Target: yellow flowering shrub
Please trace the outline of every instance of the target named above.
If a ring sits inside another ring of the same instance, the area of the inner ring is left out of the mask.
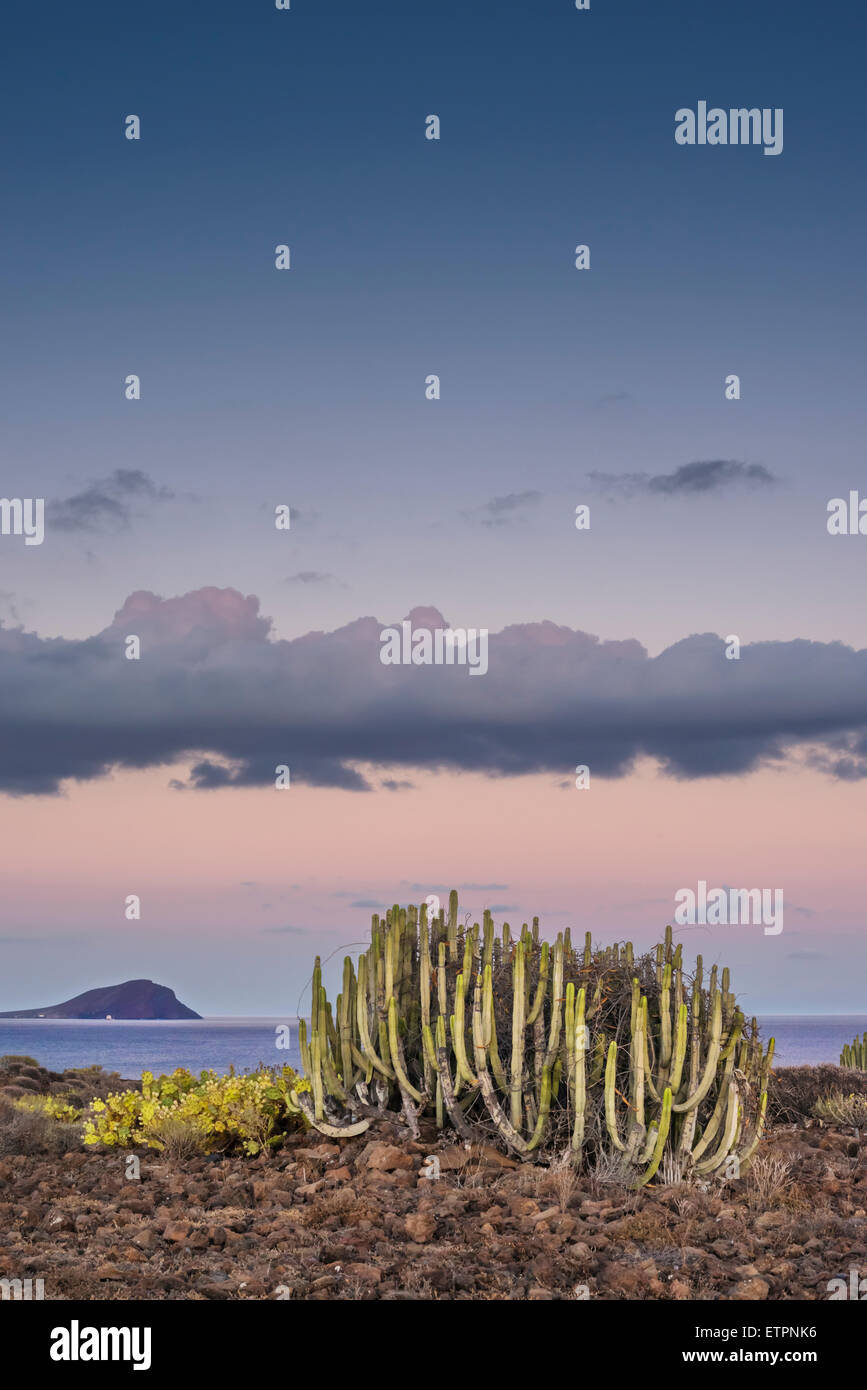
[[[43,1114],[53,1119],[68,1123],[74,1123],[80,1120],[82,1113],[82,1109],[51,1095],[34,1094],[17,1098],[14,1103],[17,1109]]]
[[[209,1152],[239,1148],[250,1156],[279,1143],[286,1131],[306,1124],[301,1113],[291,1098],[291,1092],[309,1091],[310,1085],[288,1067],[239,1075],[232,1072],[223,1076],[207,1070],[197,1076],[183,1068],[155,1079],[151,1072],[143,1072],[141,1091],[127,1090],[93,1102],[85,1124],[84,1144],[123,1147],[145,1145],[163,1151],[171,1136],[185,1133],[200,1151]]]

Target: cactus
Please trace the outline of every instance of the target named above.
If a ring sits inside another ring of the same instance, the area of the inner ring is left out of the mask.
[[[844,1045],[840,1058],[840,1066],[863,1071],[867,1071],[867,1031],[860,1038],[856,1035],[853,1043]]]
[[[631,943],[594,949],[590,932],[578,950],[566,931],[551,944],[541,939],[538,917],[515,937],[506,924],[498,934],[487,910],[481,924],[461,925],[457,892],[451,892],[448,909],[429,922],[426,907],[394,907],[372,919],[370,946],[354,964],[349,956],[343,962],[342,989],[332,1013],[316,959],[309,1025],[299,1027],[303,1066],[312,1090],[299,1103],[310,1123],[327,1134],[361,1133],[375,1115],[400,1110],[415,1135],[420,1114],[430,1114],[440,1129],[451,1127],[463,1141],[492,1137],[523,1161],[566,1151],[576,1167],[613,1154],[635,1188],[652,1181],[667,1154],[676,1154],[681,1169],[711,1176],[733,1160],[748,1163],[763,1133],[774,1039],[764,1051],[755,1019],[748,1030],[730,987],[729,970],[713,968],[705,988],[701,957],[691,978],[685,977],[681,949],[667,927],[664,942],[644,956],[636,956]],[[866,1067],[867,1035],[844,1049],[841,1065]]]

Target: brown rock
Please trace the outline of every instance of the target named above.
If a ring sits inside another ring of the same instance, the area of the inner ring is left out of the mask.
[[[367,1185],[382,1188],[402,1187],[407,1188],[415,1186],[415,1175],[413,1171],[408,1169],[386,1172],[374,1170],[366,1175],[365,1181]]]
[[[324,1185],[324,1178],[317,1181],[299,1185],[295,1191],[295,1196],[304,1199],[311,1198],[319,1192]]]
[[[553,1219],[557,1219],[561,1215],[559,1206],[551,1206],[533,1216],[534,1223],[549,1222]]]
[[[787,1224],[789,1218],[785,1212],[766,1211],[759,1215],[754,1224],[757,1229],[766,1230],[781,1227]]]
[[[338,1155],[340,1151],[336,1144],[325,1143],[315,1146],[298,1148],[293,1151],[293,1159],[303,1161],[323,1162],[327,1159]]]
[[[52,1210],[45,1219],[45,1226],[53,1233],[74,1231],[75,1227],[75,1222],[73,1216],[69,1212],[58,1210]]]
[[[186,1240],[192,1229],[191,1224],[183,1221],[174,1221],[170,1220],[164,1229],[162,1234],[164,1240],[176,1243],[181,1243]]]
[[[539,1211],[539,1204],[534,1199],[523,1196],[520,1196],[511,1198],[510,1207],[511,1214],[515,1217],[526,1217],[535,1216]]]
[[[459,1171],[470,1161],[470,1149],[456,1144],[436,1153],[436,1157],[438,1161],[440,1172]]]
[[[374,1266],[361,1263],[351,1263],[344,1267],[344,1277],[356,1279],[363,1283],[374,1285],[380,1284],[382,1277],[382,1271]]]
[[[738,1281],[729,1291],[729,1297],[734,1300],[750,1300],[757,1301],[767,1299],[769,1292],[769,1284],[759,1276]]]
[[[416,1212],[405,1217],[404,1226],[407,1235],[413,1242],[424,1243],[429,1241],[434,1234],[437,1224],[435,1219],[429,1212]]]
[[[334,1184],[347,1182],[351,1181],[353,1176],[352,1172],[348,1166],[342,1166],[328,1173],[327,1181]]]
[[[467,1161],[471,1163],[481,1162],[485,1165],[498,1169],[517,1169],[520,1165],[518,1161],[504,1154],[492,1144],[472,1144],[467,1155]]]
[[[368,1152],[366,1166],[370,1170],[381,1172],[391,1172],[401,1169],[409,1169],[414,1168],[415,1164],[413,1157],[396,1146],[383,1143],[375,1143]]]
[[[604,1268],[600,1281],[604,1287],[628,1299],[636,1299],[645,1297],[651,1276],[639,1267],[609,1263]]]
[[[499,1205],[495,1205],[488,1208],[481,1213],[481,1219],[487,1222],[493,1223],[501,1221],[505,1214],[505,1209]]]

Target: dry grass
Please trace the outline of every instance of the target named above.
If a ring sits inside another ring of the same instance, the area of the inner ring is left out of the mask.
[[[336,1215],[345,1213],[359,1206],[359,1199],[352,1188],[338,1188],[331,1192],[322,1195],[319,1201],[321,1205],[326,1211],[328,1215]]]
[[[683,1181],[683,1165],[680,1156],[666,1151],[658,1172],[658,1180],[664,1187],[678,1187]]]
[[[146,1127],[145,1132],[147,1138],[152,1139],[161,1145],[161,1151],[174,1160],[188,1159],[204,1152],[207,1145],[207,1136],[202,1122],[192,1117],[180,1115],[168,1109],[161,1113],[156,1114]]]
[[[573,1155],[570,1148],[565,1148],[541,1174],[537,1189],[540,1194],[550,1194],[554,1196],[562,1213],[567,1211],[579,1185],[579,1176],[575,1166]]]
[[[486,1188],[490,1187],[490,1177],[486,1166],[483,1160],[479,1158],[471,1161],[452,1174],[454,1188],[460,1189],[467,1188],[471,1189]]]
[[[774,1205],[779,1205],[793,1182],[791,1162],[782,1154],[773,1152],[760,1152],[753,1159],[745,1180],[748,1204],[751,1210],[765,1210]]]
[[[59,1121],[41,1111],[25,1109],[0,1103],[0,1155],[50,1156],[59,1157],[70,1151],[81,1147],[82,1130],[81,1125]]]
[[[612,1189],[624,1191],[629,1190],[631,1181],[626,1172],[623,1161],[620,1155],[603,1150],[597,1157],[590,1175],[590,1188],[597,1196],[603,1193],[610,1195]]]

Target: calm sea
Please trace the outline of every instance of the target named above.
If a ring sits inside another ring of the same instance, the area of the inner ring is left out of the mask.
[[[300,1066],[295,1020],[258,1018],[234,1019],[216,1018],[184,1021],[130,1021],[0,1020],[0,1054],[27,1054],[52,1071],[97,1064],[126,1078],[139,1078],[144,1069],[159,1074],[181,1066],[197,1072],[207,1068],[223,1074],[233,1065],[238,1072],[261,1064]],[[867,1030],[867,1016],[767,1016],[759,1019],[763,1037],[776,1037],[776,1065],[838,1063],[842,1045]],[[278,1047],[278,1043],[288,1023],[290,1047]]]
[[[219,1018],[177,1021],[95,1020],[0,1020],[0,1054],[26,1054],[53,1071],[97,1064],[128,1079],[139,1078],[145,1069],[159,1075],[183,1066],[196,1073],[207,1068],[223,1074],[232,1066],[238,1071],[263,1065],[300,1067],[296,1020],[283,1018]],[[278,1047],[278,1039],[285,1042],[288,1024],[290,1047]]]

